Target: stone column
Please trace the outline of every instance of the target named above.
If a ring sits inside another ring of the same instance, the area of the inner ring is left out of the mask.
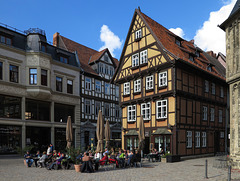
[[[51,105],[50,111],[51,125],[51,143],[55,145],[55,133],[54,118],[54,103],[52,100]]]
[[[21,112],[22,124],[23,122],[22,127],[22,132],[21,130],[22,138],[22,150],[25,146],[26,148],[26,126],[25,113],[26,107],[25,102],[26,104],[26,98],[24,97],[22,97],[21,102]]]

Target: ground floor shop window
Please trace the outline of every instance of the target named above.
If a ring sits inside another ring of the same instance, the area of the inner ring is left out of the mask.
[[[0,125],[0,154],[11,153],[17,153],[17,148],[20,147],[21,147],[21,127],[17,126],[8,126]]]
[[[5,118],[19,118],[20,120],[21,116],[21,98],[14,97],[8,96],[0,95],[0,117]]]
[[[31,150],[33,154],[34,153],[38,150],[40,150],[42,152],[47,150],[47,146],[51,143],[51,128],[43,127],[37,127],[27,126],[26,129],[26,146],[31,145],[35,147]]]
[[[25,116],[26,120],[36,120],[49,121],[50,119],[50,103],[48,102],[39,101],[27,99],[26,102],[26,109]]]
[[[66,128],[55,128],[55,149],[58,151],[62,151],[66,149],[67,142],[66,141]],[[72,146],[75,147],[75,131],[73,128],[73,139]]]
[[[159,136],[155,137],[155,141],[154,148],[158,150],[160,153],[161,151],[161,150],[165,153],[170,152],[170,136],[166,135],[167,136],[161,135],[163,136]]]
[[[57,122],[64,122],[66,123],[69,115],[70,117],[71,115],[71,120],[73,124],[74,122],[74,106],[61,104],[56,104],[55,102],[54,109],[54,119],[55,117],[54,121]]]

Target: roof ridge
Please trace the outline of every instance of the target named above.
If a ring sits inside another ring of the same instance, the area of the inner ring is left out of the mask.
[[[87,46],[79,43],[75,41],[65,37],[66,36],[59,35],[59,36],[64,38],[75,43],[85,47],[94,51],[95,51],[97,52],[95,53],[100,52]]]

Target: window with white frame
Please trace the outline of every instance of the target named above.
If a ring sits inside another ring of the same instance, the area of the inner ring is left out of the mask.
[[[160,119],[167,118],[167,100],[160,100],[156,102],[156,109],[157,119]]]
[[[135,80],[134,83],[134,92],[141,92],[141,79],[137,79],[139,80]]]
[[[202,147],[206,147],[207,139],[206,132],[202,132]]]
[[[140,54],[140,64],[142,64],[147,63],[148,59],[147,50],[143,50],[145,51],[141,51]]]
[[[91,90],[91,78],[85,77],[85,89],[87,90]]]
[[[212,89],[211,92],[214,96],[215,94],[215,83],[210,84],[212,85]]]
[[[135,38],[136,40],[142,38],[142,33],[141,29],[140,29],[136,31],[135,34]]]
[[[159,73],[159,87],[167,86],[167,71]]]
[[[91,100],[85,99],[85,114],[86,114],[90,115],[91,113]]]
[[[205,92],[209,92],[209,81],[205,80]]]
[[[126,82],[125,84],[124,82],[124,95],[126,95],[130,94],[130,82]]]
[[[132,67],[138,66],[139,64],[139,54],[138,53],[133,55],[132,56]]]
[[[117,85],[115,89],[116,93],[116,97],[119,97],[119,87]]]
[[[95,90],[97,93],[101,93],[101,81],[96,80],[95,83]]]
[[[136,121],[136,105],[131,105],[129,106],[128,107],[128,122]]]
[[[222,85],[220,88],[220,97],[224,98],[222,97],[224,97],[224,90]]]
[[[200,147],[200,132],[195,132],[195,147],[198,148]]]
[[[151,116],[151,106],[150,102],[146,103],[142,103],[141,106],[141,115],[143,116],[143,120],[150,120]]]
[[[104,104],[105,112],[104,116],[106,117],[110,117],[110,104],[108,103],[106,103]]]
[[[105,83],[105,94],[110,95],[110,84],[109,83]]]
[[[203,106],[203,120],[207,120],[208,114],[208,110],[207,106]]]
[[[219,110],[219,123],[222,123],[222,110]]]
[[[187,148],[192,148],[192,131],[187,131]]]
[[[146,79],[146,90],[154,89],[153,88],[153,75],[149,76],[147,76]]]
[[[101,102],[97,101],[95,101],[95,116],[98,116],[99,110],[101,110]]]
[[[220,138],[224,138],[224,132],[222,130],[220,133]]]
[[[215,115],[215,109],[214,108],[210,108],[210,121],[214,121]]]

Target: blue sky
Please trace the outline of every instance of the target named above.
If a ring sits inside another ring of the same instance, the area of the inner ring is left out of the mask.
[[[203,0],[199,1],[193,0],[171,0],[167,1],[153,0],[123,0],[119,1],[101,0],[103,1],[95,0],[88,1],[78,0],[67,1],[65,0],[43,0],[39,1],[29,0],[1,0],[0,22],[14,27],[20,30],[25,30],[36,27],[40,28],[46,31],[48,41],[52,41],[52,37],[55,32],[58,32],[62,35],[84,45],[97,50],[108,45],[116,58],[120,57],[123,45],[133,16],[134,10],[140,6],[142,12],[167,28],[173,30],[185,39],[189,40],[194,39],[200,44],[199,47],[207,50],[217,48],[214,50],[217,54],[218,51],[225,53],[223,48],[218,48],[215,46],[209,48],[209,44],[213,44],[217,40],[212,40],[212,43],[207,41],[212,38],[211,32],[216,36],[216,31],[220,31],[216,38],[221,37],[221,41],[215,44],[222,44],[222,47],[225,47],[224,36],[224,32],[218,28],[212,29],[216,27],[215,23],[219,24],[227,18],[236,0]],[[210,14],[214,16],[215,11],[215,18],[211,18]],[[203,28],[211,23],[206,29]],[[228,3],[229,7],[224,9]],[[199,36],[196,35],[199,31]],[[221,13],[221,8],[223,9]]]

